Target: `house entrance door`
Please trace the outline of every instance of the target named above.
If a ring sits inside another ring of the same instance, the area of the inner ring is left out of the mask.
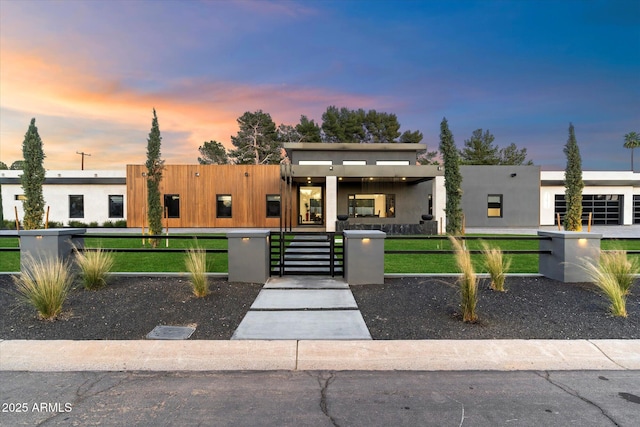
[[[319,186],[305,186],[303,187],[299,187],[299,222],[298,220],[299,225],[324,225],[324,212],[323,187]]]

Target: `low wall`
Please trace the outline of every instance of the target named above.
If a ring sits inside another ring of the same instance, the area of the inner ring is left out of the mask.
[[[341,232],[345,230],[374,230],[381,231],[389,235],[438,235],[438,225],[437,221],[422,221],[418,224],[404,224],[382,223],[352,223],[348,221],[336,221],[336,232]]]

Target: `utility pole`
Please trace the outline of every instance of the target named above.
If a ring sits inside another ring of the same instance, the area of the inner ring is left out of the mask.
[[[84,170],[84,157],[86,156],[90,156],[92,155],[84,152],[77,152],[75,153],[81,155],[82,158],[81,163],[81,170]]]

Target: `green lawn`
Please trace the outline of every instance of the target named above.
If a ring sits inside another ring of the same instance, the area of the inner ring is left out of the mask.
[[[114,271],[121,272],[184,272],[184,254],[171,252],[165,253],[151,252],[147,253],[116,253]],[[385,273],[452,273],[457,271],[452,254],[385,254]],[[413,239],[409,237],[398,239],[385,239],[385,251],[434,250],[451,250],[449,241],[439,239]],[[148,242],[144,247],[142,236],[135,238],[85,238],[85,246],[89,248],[149,248]],[[538,254],[533,254],[506,255],[512,258],[511,273],[538,273]],[[498,246],[504,250],[538,250],[539,242],[535,240],[489,240],[489,244]],[[19,271],[19,252],[0,252],[0,271]],[[635,240],[604,240],[601,247],[605,250],[617,249],[640,250],[640,239]],[[227,253],[211,253],[207,255],[210,272],[226,272],[228,263]],[[199,246],[209,249],[227,249],[227,239],[214,240],[200,239],[197,242]],[[194,245],[194,238],[186,235],[184,239],[169,239],[169,248],[188,248]],[[0,239],[0,248],[18,248],[18,238],[4,238]],[[481,250],[480,240],[468,240],[467,245],[470,250]],[[484,272],[480,255],[472,255],[477,271]],[[166,239],[161,239],[159,248],[166,248]],[[632,255],[639,258],[640,255]]]

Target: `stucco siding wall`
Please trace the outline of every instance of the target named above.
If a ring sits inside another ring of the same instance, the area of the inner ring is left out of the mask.
[[[539,226],[540,186],[540,166],[461,166],[462,181],[462,207],[465,217],[465,223],[467,227],[535,227]],[[488,195],[502,195],[502,217],[488,217]]]

